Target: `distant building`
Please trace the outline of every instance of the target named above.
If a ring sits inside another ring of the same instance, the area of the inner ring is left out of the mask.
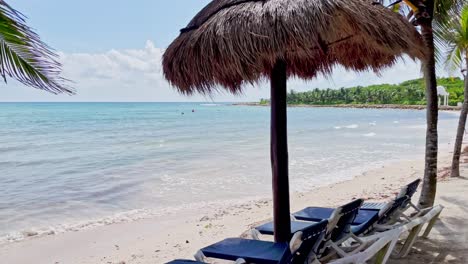
[[[450,93],[447,92],[446,88],[442,86],[438,86],[437,89],[437,91],[439,99],[439,105],[443,106],[447,106],[449,105],[449,101]],[[443,100],[443,101],[441,100],[442,98]]]

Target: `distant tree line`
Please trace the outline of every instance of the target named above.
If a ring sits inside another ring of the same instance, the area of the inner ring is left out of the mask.
[[[288,93],[287,100],[288,104],[332,105],[337,104],[391,104],[414,105],[422,105],[426,104],[425,93],[425,87],[423,79],[410,80],[396,85],[385,84],[335,89],[316,89],[305,92],[296,92],[292,90]],[[463,80],[456,78],[442,78],[438,79],[438,85],[444,86],[450,94],[450,99],[449,104],[455,106],[459,102],[463,102]],[[265,99],[261,99],[260,104],[268,104],[269,100]]]

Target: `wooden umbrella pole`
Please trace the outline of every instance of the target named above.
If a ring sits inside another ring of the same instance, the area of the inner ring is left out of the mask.
[[[286,101],[287,91],[287,66],[285,61],[278,59],[271,73],[271,154],[272,176],[274,216],[274,233],[276,242],[288,242],[291,235],[290,211],[289,190],[288,167],[287,123],[287,105]]]

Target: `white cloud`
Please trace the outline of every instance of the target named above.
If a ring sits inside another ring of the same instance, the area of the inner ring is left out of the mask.
[[[163,79],[161,61],[164,50],[156,47],[151,41],[147,41],[144,49],[113,50],[103,53],[74,53],[70,54],[60,53],[62,62],[64,66],[64,76],[74,81],[74,86],[77,91],[77,95],[73,96],[60,95],[56,96],[12,82],[7,85],[2,86],[2,95],[0,100],[5,101],[208,101],[212,100],[219,101],[256,101],[260,98],[269,98],[268,84],[264,82],[255,87],[246,87],[244,96],[234,96],[226,93],[214,95],[211,99],[201,96],[185,97],[180,95]],[[410,60],[400,62],[395,66],[384,71],[379,76],[371,72],[357,73],[347,71],[342,68],[337,68],[329,79],[322,76],[307,82],[295,79],[289,80],[289,88],[299,91],[309,90],[315,88],[335,88],[383,83],[397,83],[407,80],[421,77],[420,65]]]

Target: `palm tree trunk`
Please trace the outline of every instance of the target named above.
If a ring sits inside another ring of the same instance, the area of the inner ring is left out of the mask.
[[[459,121],[457,132],[456,140],[455,144],[451,170],[451,177],[460,177],[460,172],[459,167],[462,148],[463,139],[465,131],[466,124],[468,111],[468,75],[466,73],[464,83],[465,83],[464,92],[464,100]],[[468,55],[465,59],[467,68],[468,68]]]
[[[419,204],[421,208],[431,207],[434,203],[437,187],[437,173],[438,139],[438,131],[437,127],[438,123],[438,108],[437,87],[437,83],[435,70],[434,39],[432,24],[432,20],[428,19],[421,24],[422,35],[428,50],[428,58],[423,64],[423,71],[425,76],[426,86],[427,110],[426,152],[425,153],[425,166],[424,179]]]

